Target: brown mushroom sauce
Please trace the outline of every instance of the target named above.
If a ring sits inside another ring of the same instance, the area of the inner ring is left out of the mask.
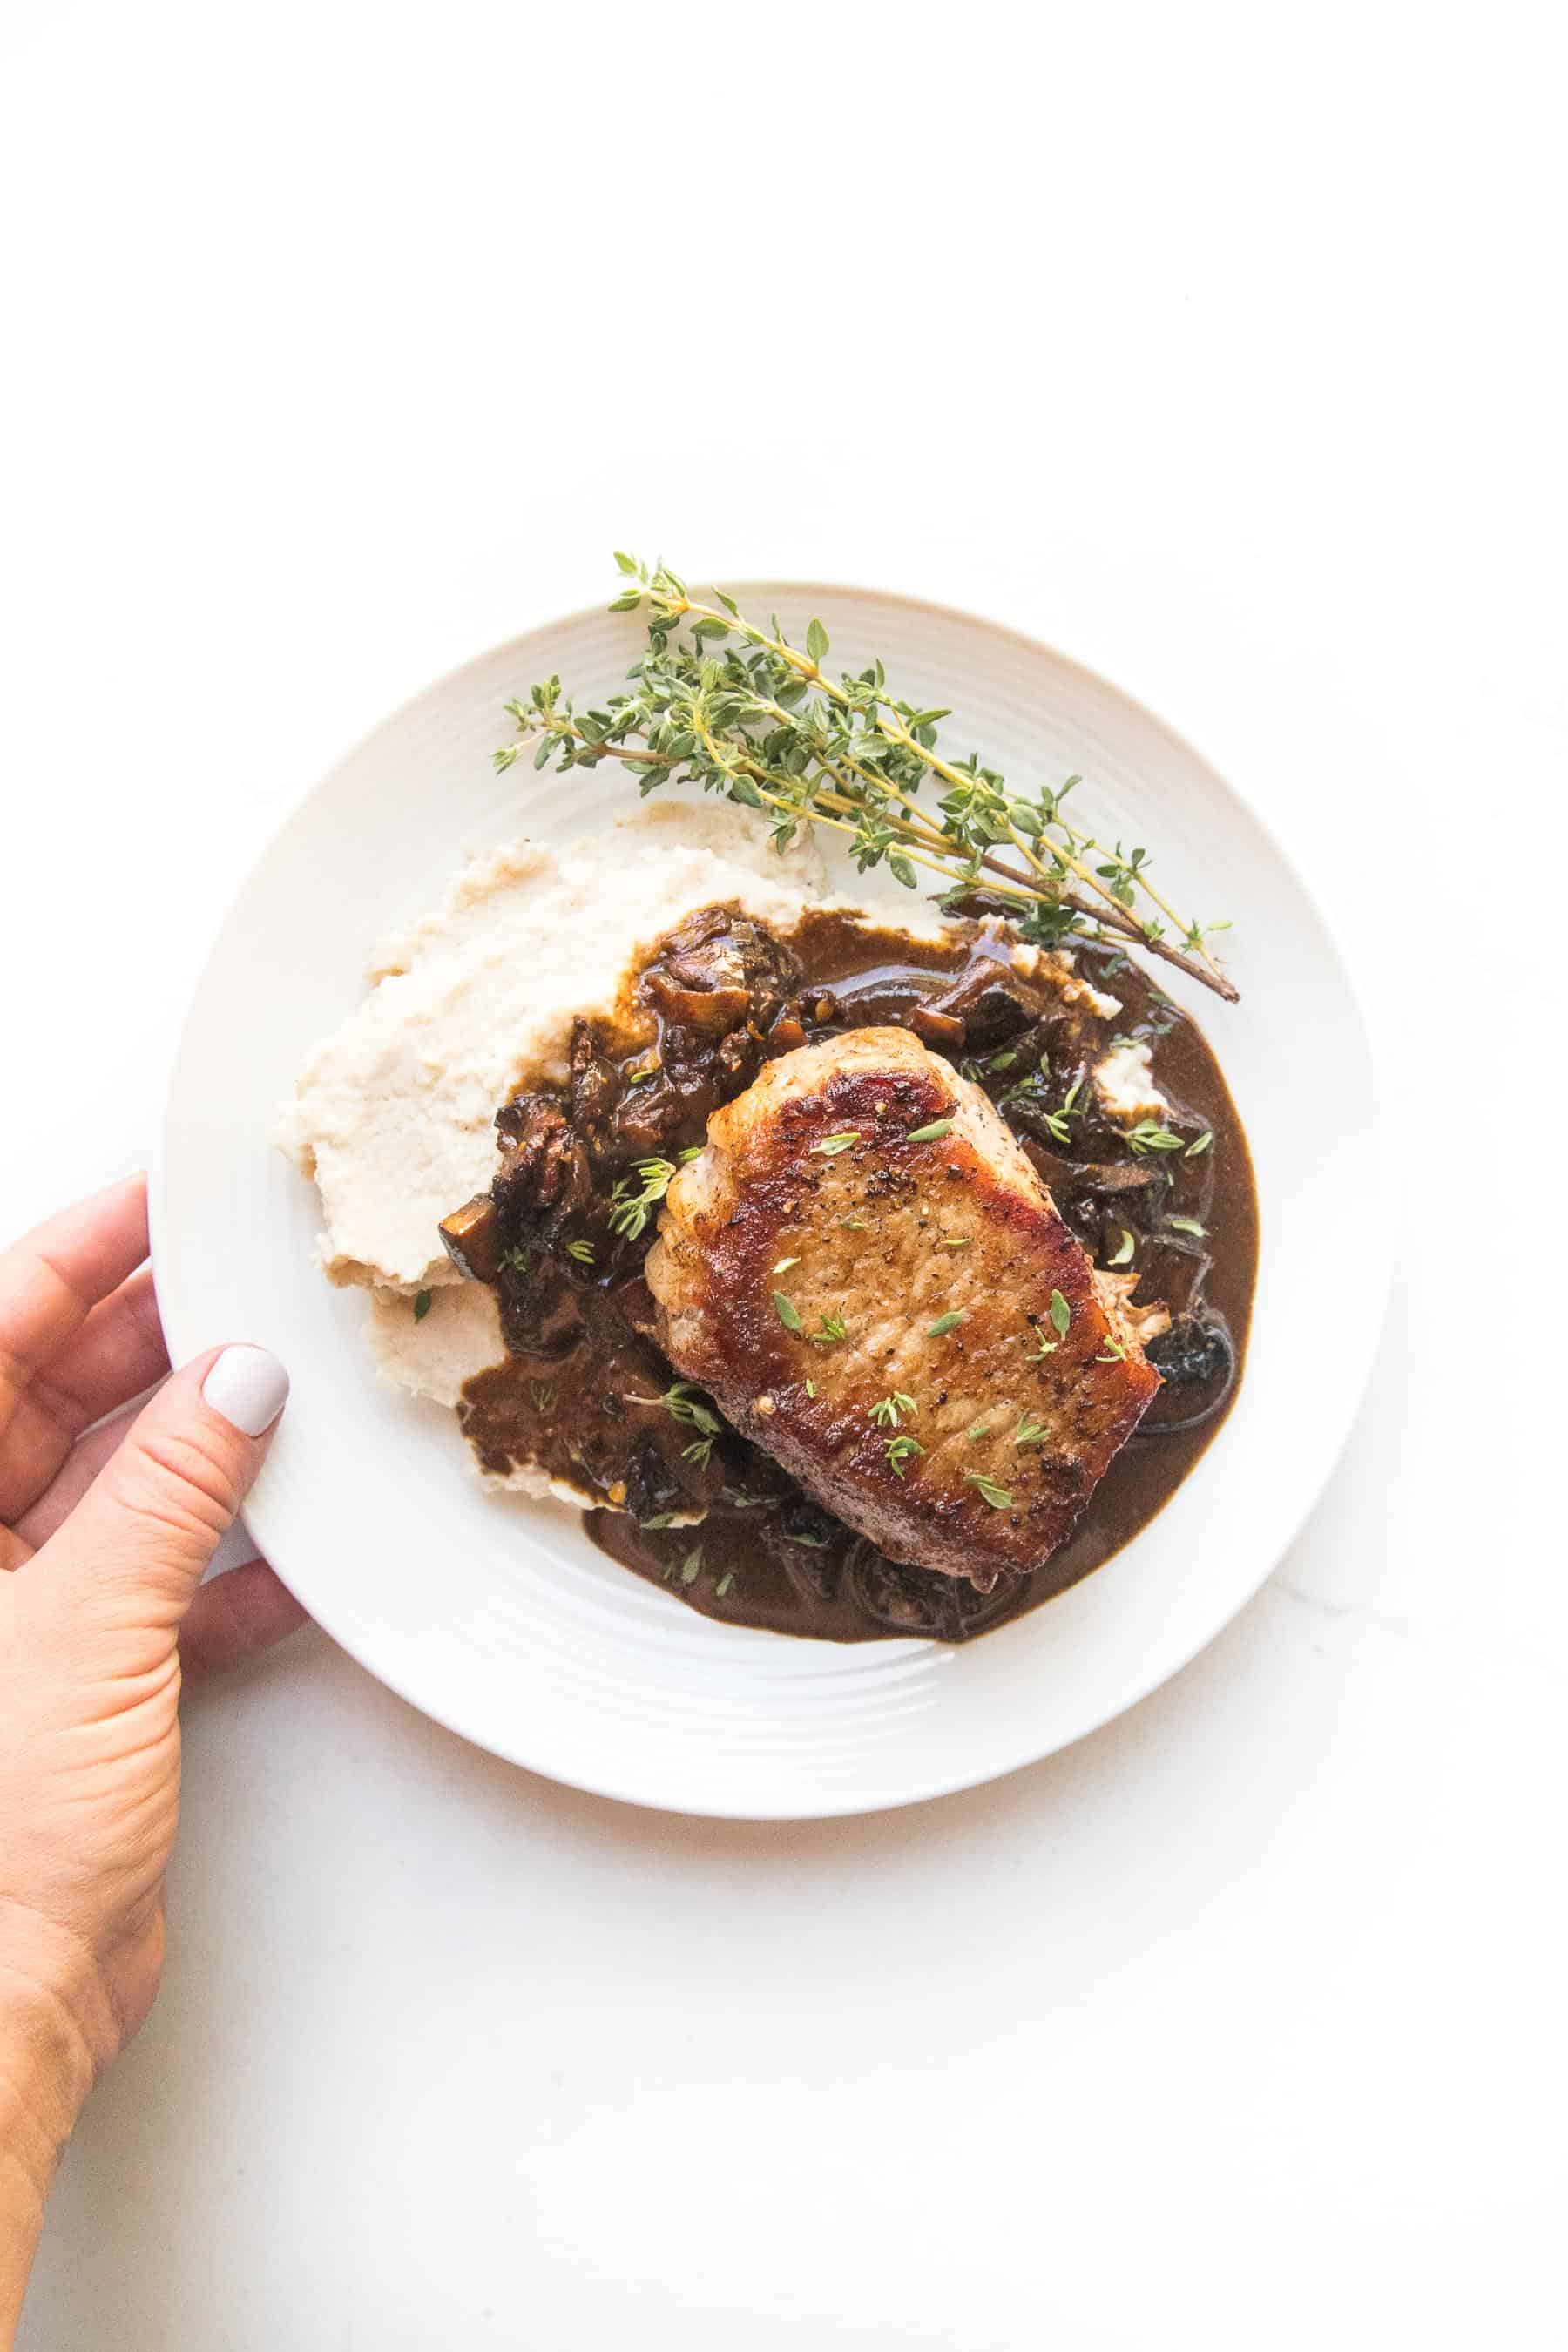
[[[522,1094],[497,1115],[501,1165],[490,1191],[443,1222],[443,1240],[462,1272],[497,1286],[509,1358],[467,1382],[459,1416],[483,1467],[496,1474],[531,1461],[605,1499],[584,1519],[598,1548],[705,1614],[738,1624],[846,1642],[913,1635],[962,1642],[1034,1608],[1100,1566],[1153,1517],[1198,1459],[1229,1407],[1241,1372],[1256,1275],[1258,1219],[1247,1142],[1204,1035],[1138,966],[1108,948],[1077,947],[1078,971],[1123,1008],[1110,1020],[1013,969],[1009,940],[980,903],[939,942],[920,941],[826,911],[809,913],[786,941],[726,908],[706,908],[663,940],[613,1020],[577,1023],[566,1085]],[[1133,1239],[1138,1305],[1166,1301],[1172,1328],[1147,1349],[1165,1384],[1066,1546],[1037,1570],[981,1596],[962,1581],[895,1564],[823,1510],[774,1462],[725,1426],[709,1399],[678,1381],[659,1349],[641,1264],[656,1234],[660,1179],[703,1144],[709,1114],[748,1087],[765,1059],[836,1031],[885,1024],[907,1025],[991,1095],[1100,1266]],[[1181,1150],[1135,1150],[1097,1102],[1090,1068],[1121,1037],[1147,1040]]]

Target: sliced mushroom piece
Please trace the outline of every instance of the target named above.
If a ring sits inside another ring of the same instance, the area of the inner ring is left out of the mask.
[[[762,1044],[748,1029],[732,1031],[721,1041],[716,1056],[720,1067],[724,1073],[728,1086],[732,1091],[748,1083],[760,1063],[763,1053]]]
[[[1000,966],[984,963],[973,967],[955,986],[935,1000],[928,1010],[962,1021],[969,1045],[974,1051],[990,1051],[1019,1034],[1037,1018],[1037,1006],[1032,1007],[1023,992],[1023,983],[1004,976]]]
[[[1160,1370],[1164,1385],[1146,1420],[1145,1428],[1151,1441],[1199,1427],[1222,1409],[1235,1378],[1235,1352],[1228,1330],[1222,1318],[1210,1312],[1188,1310],[1175,1316],[1169,1331],[1155,1339],[1149,1349],[1149,1360]]]
[[[1105,1312],[1124,1339],[1130,1339],[1143,1348],[1171,1328],[1171,1314],[1163,1300],[1134,1306],[1131,1296],[1141,1278],[1139,1272],[1125,1273],[1096,1268],[1091,1278]]]
[[[924,1042],[940,1051],[947,1053],[963,1051],[967,1042],[966,1024],[963,1018],[920,1004],[912,1008],[908,1016],[909,1026]]]
[[[574,1026],[571,1054],[571,1096],[573,1122],[583,1131],[600,1124],[612,1114],[623,1093],[623,1082],[614,1064],[599,1051],[589,1023],[580,1019]]]
[[[1107,1199],[1127,1200],[1133,1206],[1132,1195],[1147,1200],[1162,1195],[1170,1187],[1169,1172],[1153,1160],[1116,1163],[1072,1160],[1058,1154],[1030,1138],[1022,1139],[1026,1153],[1056,1195],[1068,1200],[1086,1193]]]
[[[547,1223],[587,1209],[595,1198],[588,1151],[558,1102],[542,1094],[524,1094],[504,1108],[496,1119],[502,1160],[491,1189],[505,1236],[525,1242]]]
[[[847,1570],[850,1590],[869,1616],[897,1633],[952,1642],[964,1640],[994,1621],[1016,1598],[1026,1580],[1011,1572],[1004,1573],[990,1591],[983,1594],[960,1580],[893,1562],[868,1538],[859,1539],[848,1556]]]
[[[668,1072],[660,1070],[648,1084],[629,1088],[615,1112],[611,1124],[614,1156],[617,1163],[660,1155],[673,1129],[678,1127],[684,1111],[682,1097],[672,1087]]]
[[[666,1018],[707,1027],[710,1020],[696,1005],[697,998],[727,998],[725,1026],[733,1027],[749,1018],[764,1026],[798,984],[801,968],[794,953],[762,925],[718,909],[710,909],[672,933],[658,961],[647,972],[643,986],[652,1000],[658,1003],[661,992],[686,1010],[667,1012]],[[743,999],[738,1013],[733,1010],[735,999]]]
[[[771,1055],[795,1050],[807,1042],[806,1031],[800,1022],[787,1011],[773,1023],[767,1038],[767,1050]]]
[[[877,977],[858,987],[839,987],[832,997],[832,1020],[852,1028],[885,1025],[910,1026],[914,1011],[926,1005],[925,993],[914,981]],[[813,1018],[821,1023],[820,1004],[829,1000],[818,999],[812,1006]]]
[[[829,1601],[837,1596],[842,1570],[837,1541],[845,1534],[840,1523],[805,1496],[797,1496],[786,1500],[781,1512],[767,1514],[757,1529],[763,1550],[781,1566],[795,1589],[805,1599]]]
[[[680,1511],[683,1515],[692,1509],[695,1502],[679,1462],[672,1459],[668,1446],[653,1434],[647,1434],[632,1444],[621,1465],[621,1479],[613,1483],[624,1485],[624,1498],[619,1506],[640,1523],[661,1514]]]
[[[668,1022],[710,1035],[721,1035],[745,1024],[752,1009],[752,993],[746,987],[722,986],[705,990],[679,985],[668,971],[656,965],[646,974],[644,992]]]
[[[525,1276],[504,1269],[500,1282],[502,1333],[512,1355],[557,1361],[573,1353],[584,1336],[579,1303],[569,1284],[542,1258],[535,1259]]]
[[[489,1193],[475,1195],[462,1207],[440,1221],[438,1231],[448,1259],[468,1279],[493,1285],[500,1272],[500,1242],[497,1209]]]
[[[1227,1379],[1234,1366],[1234,1350],[1227,1329],[1217,1318],[1186,1312],[1176,1318],[1149,1350],[1150,1358],[1168,1383],[1181,1387],[1206,1385],[1222,1377]]]

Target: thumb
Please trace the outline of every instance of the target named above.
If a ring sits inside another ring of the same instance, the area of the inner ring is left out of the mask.
[[[257,1347],[236,1344],[198,1359],[172,1378],[141,1413],[76,1510],[39,1553],[37,1567],[48,1556],[51,1574],[128,1602],[142,1624],[177,1627],[222,1536],[230,1528],[258,1470],[289,1392],[289,1376],[275,1356]]]

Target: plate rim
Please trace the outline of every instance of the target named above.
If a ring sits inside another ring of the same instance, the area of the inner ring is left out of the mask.
[[[1026,1733],[1003,1761],[988,1760],[979,1771],[939,1769],[901,1793],[758,1803],[673,1803],[581,1769],[566,1770],[525,1754],[526,1739],[503,1747],[455,1719],[451,1711],[411,1688],[404,1673],[370,1661],[333,1628],[332,1611],[305,1601],[314,1622],[366,1672],[422,1715],[482,1752],[590,1796],[677,1816],[762,1822],[854,1818],[935,1801],[992,1783],[1062,1752],[1136,1708],[1183,1672],[1254,1601],[1299,1538],[1336,1475],[1361,1412],[1379,1353],[1392,1294],[1393,1263],[1377,1256],[1373,1272],[1375,1296],[1355,1324],[1362,1342],[1352,1378],[1336,1381],[1334,1415],[1320,1474],[1252,1581],[1173,1648],[1169,1660],[1108,1706],[1091,1700],[1079,1721],[1041,1748]],[[1269,819],[1185,732],[1103,669],[994,614],[868,583],[822,575],[808,579],[725,574],[726,586],[739,597],[752,591],[807,602],[817,593],[886,605],[978,627],[1109,692],[1192,755],[1257,829],[1298,890],[1329,951],[1370,1079],[1365,1107],[1380,1219],[1391,1198],[1385,1078],[1361,991],[1339,927],[1331,920],[1311,879]],[[182,1330],[183,1302],[167,1297],[164,1276],[174,1258],[168,1196],[176,1102],[200,1003],[229,927],[258,875],[301,817],[374,743],[431,697],[446,692],[532,635],[598,622],[607,608],[599,601],[559,614],[543,614],[415,688],[360,732],[294,798],[239,875],[208,935],[169,1059],[157,1150],[148,1174],[151,1255],[159,1309],[177,1362],[192,1350]],[[241,1517],[265,1549],[247,1500]],[[1268,1202],[1259,1194],[1259,1223],[1267,1229]],[[265,1496],[253,1515],[266,1517]]]

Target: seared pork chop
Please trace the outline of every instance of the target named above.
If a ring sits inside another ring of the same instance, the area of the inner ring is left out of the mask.
[[[785,1466],[822,1503],[899,1562],[942,1571],[988,1591],[1004,1572],[1033,1570],[1058,1549],[1161,1383],[1142,1352],[1124,1277],[1100,1276],[990,1100],[906,1030],[860,1029],[782,1055],[709,1121],[707,1149],[671,1181],[646,1275],[658,1309],[660,1340],[679,1372],[708,1389],[733,1424]]]

